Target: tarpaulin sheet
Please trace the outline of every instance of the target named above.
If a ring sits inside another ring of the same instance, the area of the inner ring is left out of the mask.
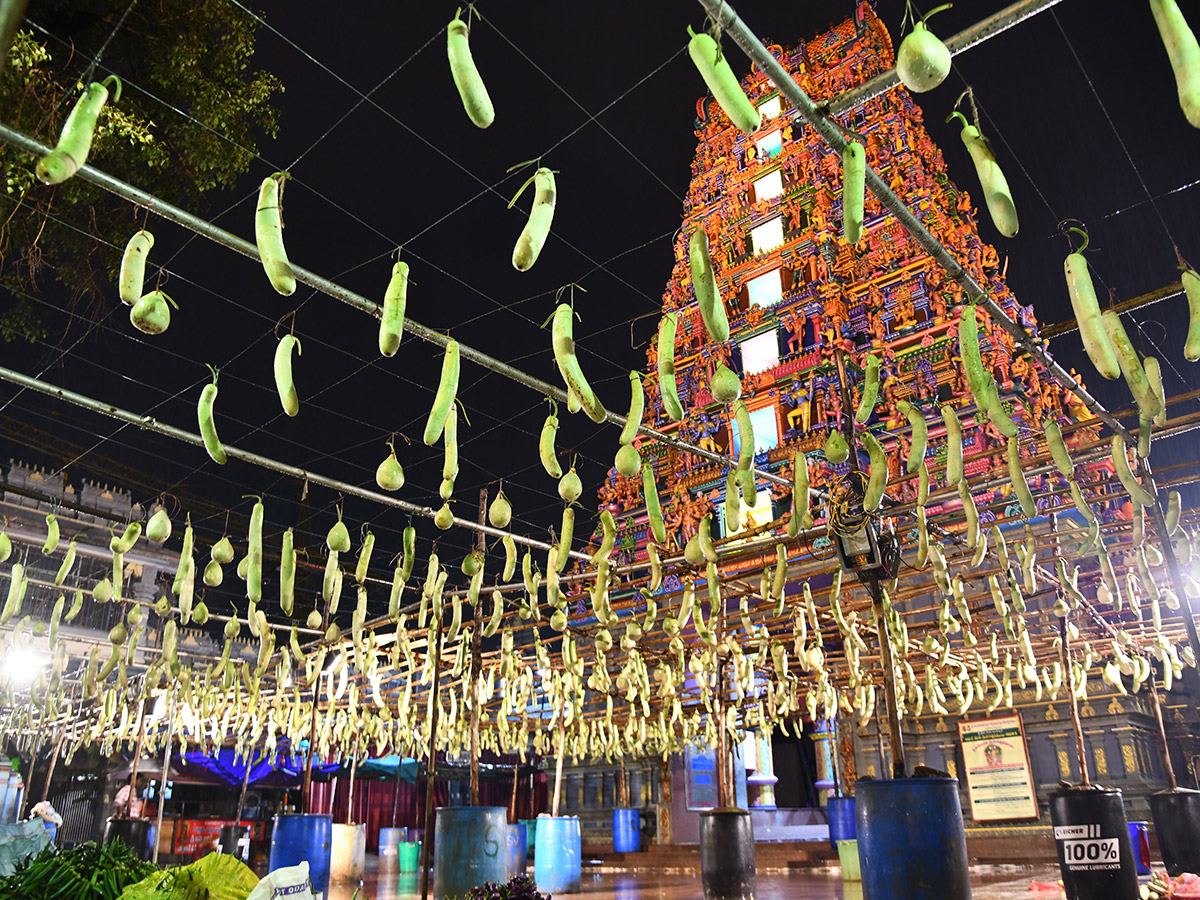
[[[196,751],[183,754],[181,760],[185,772],[187,766],[197,767],[219,778],[231,786],[240,786],[246,774],[247,764],[245,757],[237,758],[234,748],[224,748],[215,756]],[[299,754],[293,756],[282,752],[273,765],[268,757],[256,756],[250,766],[249,784],[270,784],[280,786],[289,786],[302,776],[305,758]],[[332,772],[337,770],[337,764],[327,765],[314,761],[313,772]]]
[[[415,784],[418,768],[418,764],[415,759],[396,755],[390,755],[380,758],[367,759],[359,762],[356,773],[357,778],[395,778],[398,774],[401,779]],[[351,764],[347,761],[342,763],[341,772],[349,773]]]

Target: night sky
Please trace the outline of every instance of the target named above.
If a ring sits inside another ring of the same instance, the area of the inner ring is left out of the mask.
[[[285,167],[293,176],[284,196],[285,238],[292,261],[380,301],[398,245],[412,268],[408,316],[548,381],[558,382],[545,322],[561,286],[577,282],[575,335],[582,365],[604,404],[623,413],[628,403],[628,370],[645,368],[644,344],[656,330],[695,146],[695,103],[706,91],[686,52],[686,26],[703,27],[704,11],[695,2],[506,3],[481,0],[470,43],[497,110],[495,124],[482,131],[468,121],[449,75],[444,32],[454,4],[357,4],[334,14],[326,3],[267,3],[254,62],[282,79],[280,135],[266,140],[238,191],[214,198],[208,217],[251,240],[254,199],[261,178]],[[1008,177],[1021,218],[1021,234],[1006,242],[983,215],[980,230],[1008,261],[1008,284],[1045,324],[1069,317],[1059,219],[1080,218],[1090,226],[1093,271],[1123,299],[1178,280],[1172,243],[1200,265],[1196,190],[1200,135],[1182,118],[1169,65],[1146,3],[1067,1],[958,58],[945,85],[916,99],[957,183],[980,200],[973,167],[946,115],[966,84],[974,85],[987,134]],[[401,498],[436,506],[443,451],[422,445],[421,435],[440,367],[441,349],[409,336],[390,361],[377,354],[376,320],[302,286],[290,299],[275,295],[258,264],[152,217],[153,263],[171,260],[170,292],[180,305],[168,333],[152,339],[132,329],[113,289],[113,313],[64,358],[42,347],[5,346],[6,365],[192,431],[206,361],[222,368],[217,423],[224,442],[370,488],[392,432],[407,479]],[[299,483],[234,461],[219,468],[200,449],[125,428],[101,417],[0,386],[4,412],[49,432],[55,445],[41,452],[9,445],[6,456],[68,467],[70,478],[123,482],[142,502],[170,489],[191,509],[205,546],[221,535],[227,506],[248,513],[247,493],[266,494],[269,543],[283,527],[307,523],[322,536],[333,522],[334,494]],[[480,488],[503,482],[516,512],[515,530],[544,538],[563,505],[537,458],[537,436],[548,405],[531,390],[464,362],[460,393],[470,424],[460,421],[461,469],[455,492],[455,513],[473,518]],[[538,156],[560,174],[553,232],[535,268],[519,274],[509,261],[533,194],[505,207],[531,169],[505,170]],[[852,2],[739,2],[736,9],[761,38],[790,46],[853,14]],[[1200,386],[1182,355],[1187,303],[1180,296],[1135,314],[1134,344],[1163,358],[1168,395]],[[617,449],[617,430],[562,411],[559,448],[577,453],[587,511]],[[304,353],[294,364],[302,411],[294,420],[283,416],[271,380],[276,321],[294,310]],[[407,514],[350,499],[345,511],[353,533],[366,520],[378,536],[376,560],[398,552]],[[1129,403],[1123,383],[1104,384],[1085,359],[1076,334],[1056,339],[1050,349],[1113,409]],[[961,4],[929,21],[943,38],[1006,5],[988,0]],[[420,555],[441,534],[443,555],[455,560],[470,536],[421,522]],[[1157,445],[1157,468],[1195,457],[1190,437]],[[877,10],[897,36],[904,4],[880,0]],[[744,54],[728,38],[724,45],[736,72],[749,70]],[[1172,417],[1195,411],[1191,401],[1170,409]],[[1200,3],[1183,2],[1200,28]],[[590,531],[586,510],[575,535]],[[296,539],[316,551],[317,538]]]

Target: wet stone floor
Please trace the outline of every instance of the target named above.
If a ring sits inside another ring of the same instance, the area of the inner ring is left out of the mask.
[[[703,900],[699,874],[679,871],[642,869],[643,870],[584,872],[579,897],[583,900]],[[757,878],[757,900],[863,900],[860,882],[843,882],[837,869],[816,869],[784,874],[759,874]],[[1031,883],[1057,884],[1059,873],[1055,866],[988,866],[971,869],[973,900],[1015,900],[1023,898],[1052,900],[1064,894],[1053,890],[1031,890]],[[369,857],[368,871],[357,900],[400,900],[419,896],[420,886],[415,874],[380,873],[374,870],[374,859]],[[357,885],[332,885],[328,900],[351,900]]]

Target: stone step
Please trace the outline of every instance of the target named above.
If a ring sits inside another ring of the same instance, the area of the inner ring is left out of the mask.
[[[608,847],[583,847],[583,865],[602,868],[655,869],[679,869],[698,870],[700,863],[699,845],[675,844],[667,845],[653,844],[641,853],[615,853]],[[837,854],[827,841],[806,842],[758,842],[755,847],[756,867],[760,869],[780,870],[803,869],[837,864]]]

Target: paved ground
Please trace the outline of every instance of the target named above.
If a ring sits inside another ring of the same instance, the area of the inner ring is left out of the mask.
[[[585,873],[579,897],[589,900],[699,900],[702,896],[698,874],[674,874],[650,870],[631,872]],[[844,882],[835,869],[797,872],[789,875],[759,875],[757,881],[757,900],[862,900],[862,889],[858,882]],[[1031,892],[1031,881],[1057,883],[1058,867],[982,867],[972,870],[973,900],[1026,900],[1040,898],[1051,900],[1064,895],[1055,891]],[[363,884],[358,900],[389,900],[419,896],[419,886],[416,875],[379,874],[371,870]],[[331,888],[329,900],[351,900],[356,885],[341,885]]]

